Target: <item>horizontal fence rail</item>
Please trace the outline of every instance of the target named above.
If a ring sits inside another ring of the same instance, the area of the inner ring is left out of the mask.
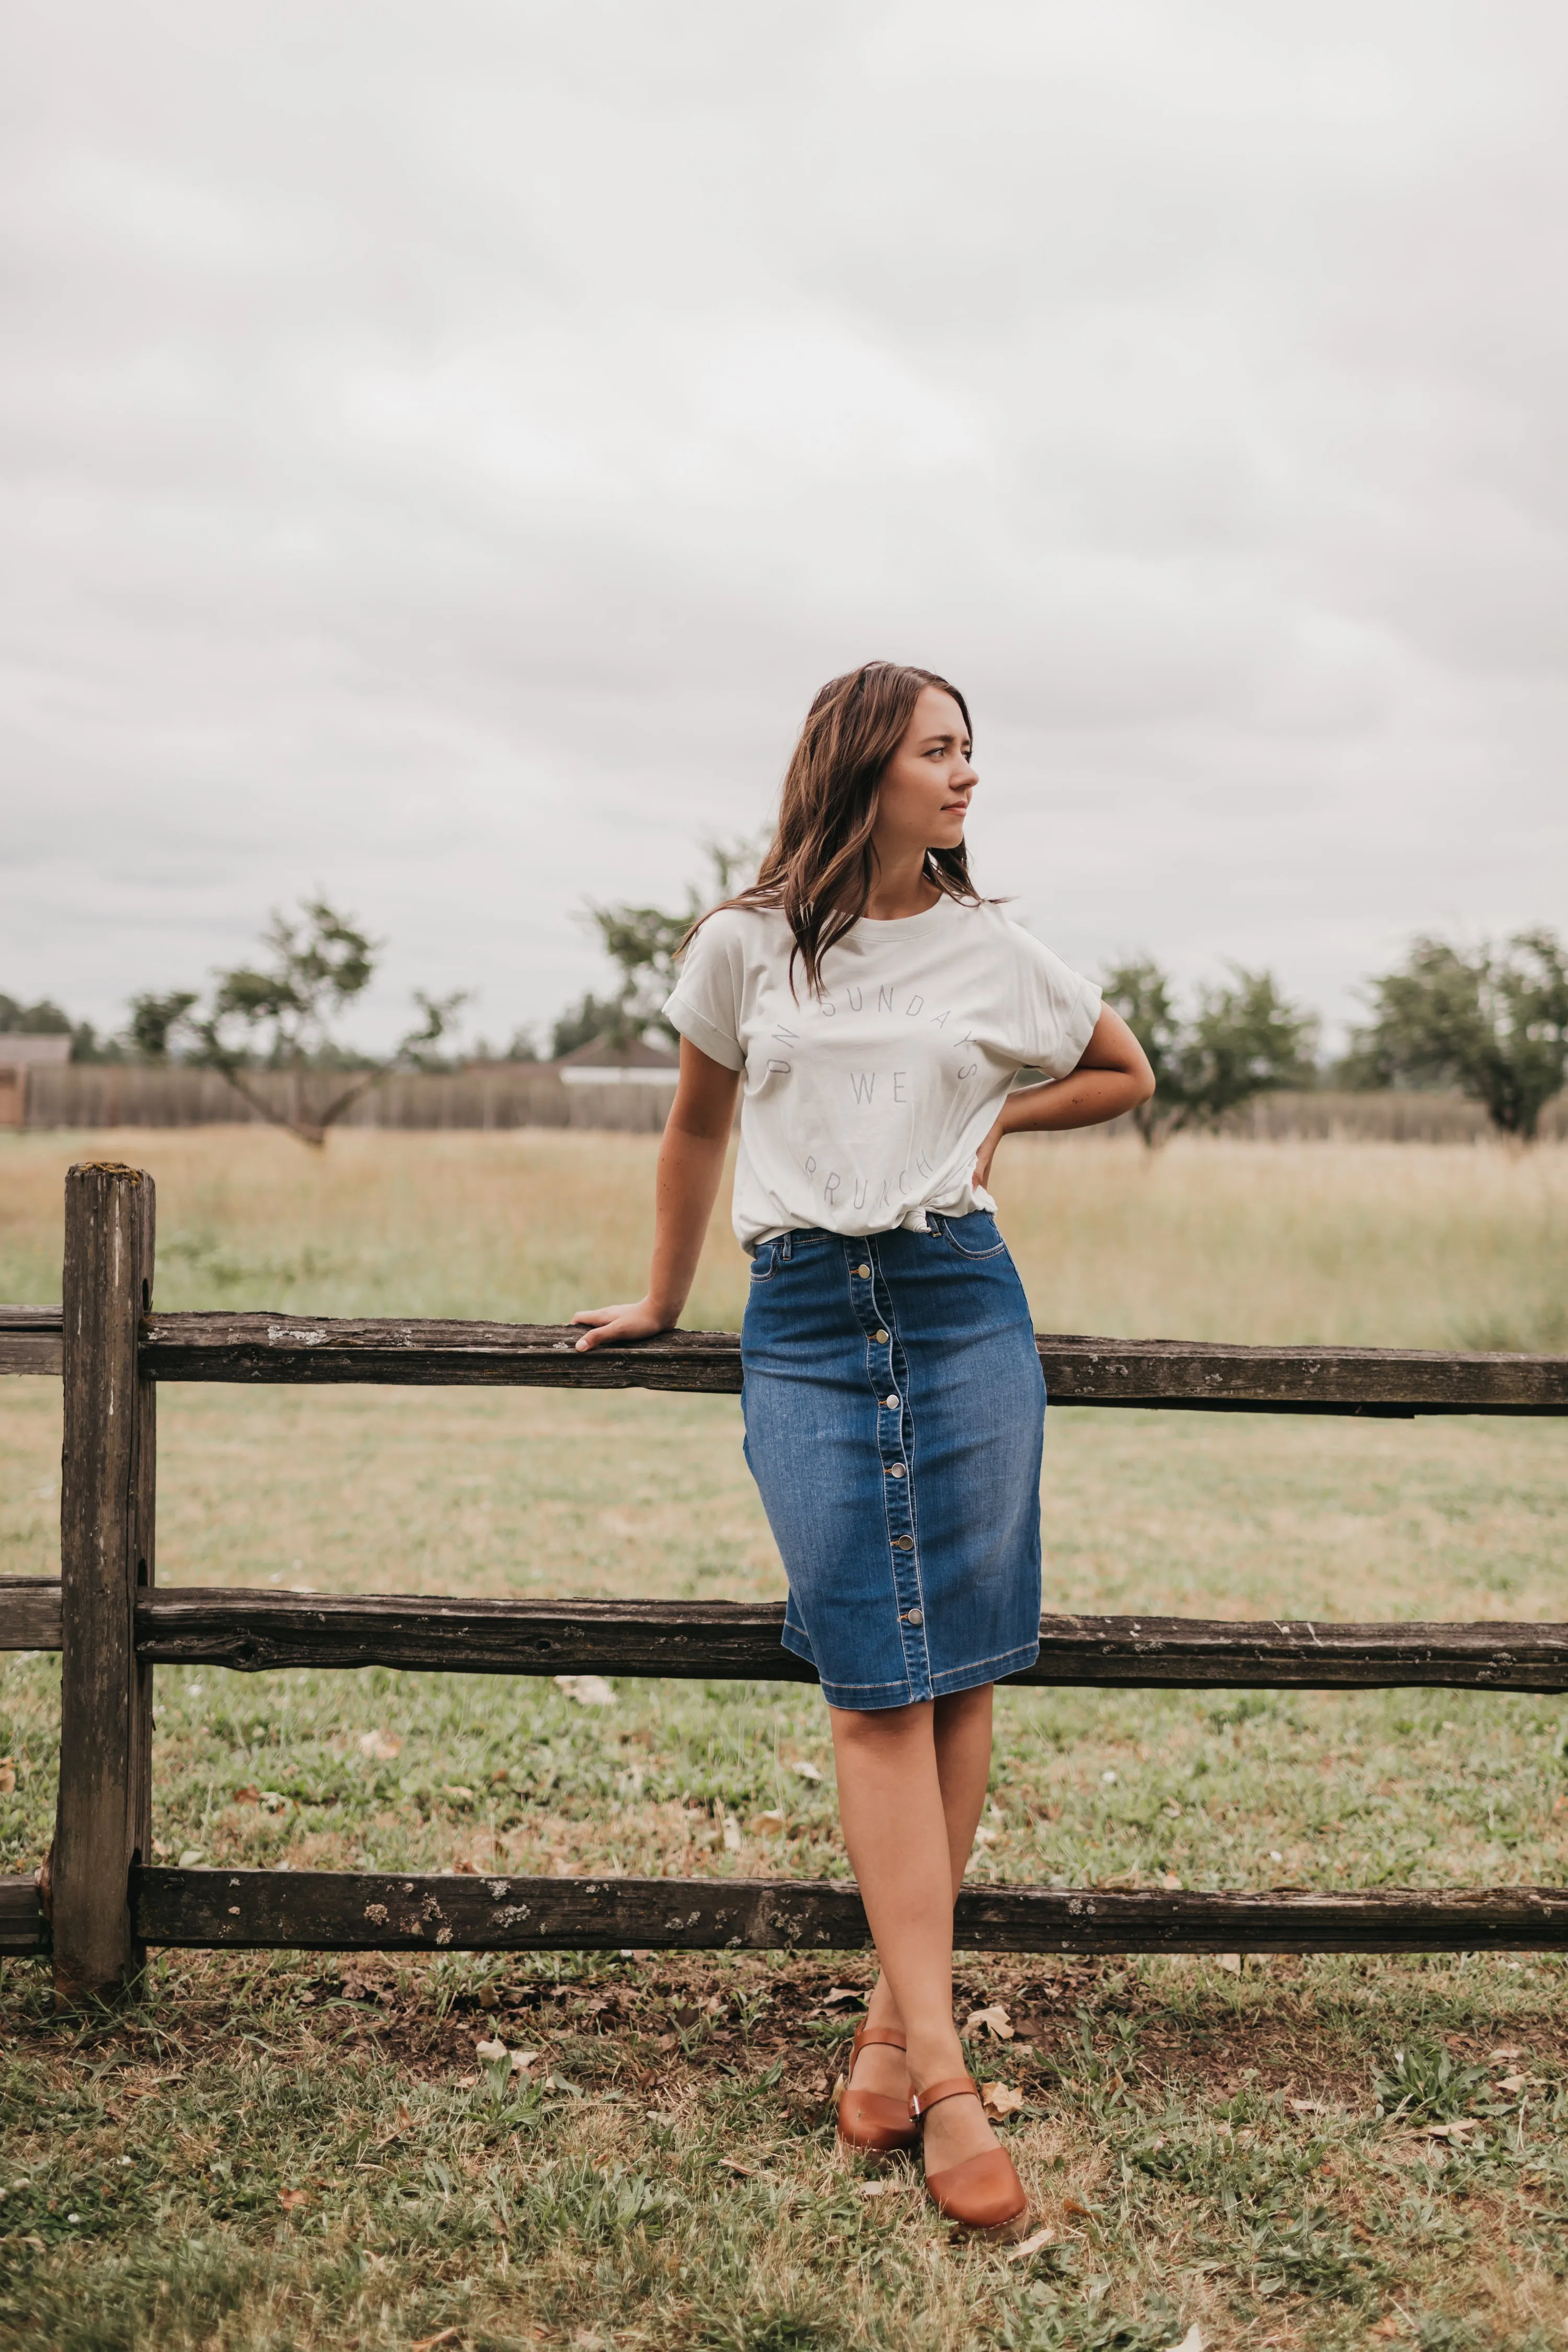
[[[158,1590],[134,1604],[134,1652],[144,1663],[216,1666],[244,1672],[292,1668],[434,1670],[519,1675],[591,1672],[625,1677],[816,1683],[815,1668],[781,1646],[783,1602],[487,1600],[414,1595],[299,1595],[246,1589],[186,1587]],[[1039,1660],[1008,1681],[1025,1686],[1347,1689],[1451,1687],[1548,1694],[1568,1692],[1568,1624],[1490,1622],[1381,1624],[1047,1615],[1041,1619]],[[0,1582],[0,1650],[58,1650],[60,1645],[60,1586],[51,1579]]]
[[[61,1579],[0,1580],[0,1648],[62,1653],[62,1759],[56,1844],[36,1877],[0,1880],[0,1953],[52,1953],[60,1997],[114,1992],[133,1979],[147,1946],[246,1949],[852,1948],[868,1940],[853,1883],[151,1868],[142,1861],[151,1843],[151,1676],[157,1664],[213,1664],[240,1672],[308,1666],[808,1683],[815,1671],[781,1647],[782,1603],[502,1600],[156,1587],[153,1551],[155,1399],[159,1381],[573,1387],[734,1395],[742,1385],[736,1334],[676,1331],[632,1347],[578,1352],[574,1328],[496,1323],[152,1310],[153,1185],[144,1172],[94,1162],[67,1176],[66,1307],[0,1307],[0,1371],[64,1377]],[[1038,1952],[1265,1952],[1568,1949],[1568,1887],[1222,1892],[968,1885],[960,1894],[954,1934],[961,1948]],[[1542,1694],[1568,1692],[1568,1625],[1490,1622],[1361,1624],[1057,1615],[1042,1620],[1039,1661],[1014,1681],[1034,1686],[1365,1688],[1441,1687]],[[1242,1346],[1037,1334],[1047,1390],[1056,1404],[1380,1416],[1568,1414],[1568,1355]]]
[[[528,1386],[647,1389],[680,1392],[738,1393],[742,1381],[737,1333],[677,1331],[627,1346],[578,1353],[573,1327],[394,1318],[322,1318],[262,1312],[153,1315],[140,1326],[139,1363],[143,1378],[181,1382]],[[1568,1356],[1348,1348],[1264,1347],[1037,1333],[1037,1343],[1049,1394],[1059,1404],[1407,1417],[1437,1413],[1568,1414]],[[59,1372],[61,1328],[58,1309],[0,1307],[0,1371]]]
[[[59,1377],[62,1368],[62,1314],[59,1307],[0,1305],[0,1375],[11,1373]]]
[[[130,1916],[140,1943],[177,1948],[342,1950],[856,1949],[870,1941],[862,1905],[852,1882],[606,1878],[137,1867],[131,1872]],[[1293,1887],[1253,1893],[966,1885],[957,1898],[953,1936],[959,1948],[1089,1955],[1116,1953],[1523,1951],[1568,1949],[1568,1888],[1404,1889],[1325,1894]],[[47,1952],[50,1937],[36,1882],[0,1880],[0,1954]]]

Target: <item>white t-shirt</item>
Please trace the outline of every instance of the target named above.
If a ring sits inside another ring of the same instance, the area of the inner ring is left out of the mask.
[[[812,996],[797,955],[790,988],[792,935],[782,912],[724,908],[706,920],[689,949],[664,1015],[713,1061],[745,1074],[733,1207],[734,1231],[746,1249],[793,1228],[817,1227],[849,1235],[924,1225],[927,1210],[961,1213],[994,1205],[973,1181],[974,1154],[1022,1067],[1059,1078],[1077,1067],[1100,1012],[1100,992],[993,905],[965,906],[945,896],[925,912],[896,921],[860,919],[822,962],[823,994]]]

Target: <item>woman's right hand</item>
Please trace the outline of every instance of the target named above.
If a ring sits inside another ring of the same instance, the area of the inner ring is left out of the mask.
[[[574,1325],[590,1327],[576,1343],[576,1351],[585,1351],[607,1344],[618,1344],[648,1338],[671,1328],[677,1319],[675,1315],[659,1315],[647,1297],[639,1302],[579,1311],[571,1318]]]

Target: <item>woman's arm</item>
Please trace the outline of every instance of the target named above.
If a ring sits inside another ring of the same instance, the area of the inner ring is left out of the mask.
[[[573,1323],[591,1327],[577,1343],[578,1350],[650,1336],[675,1325],[689,1296],[722,1173],[740,1076],[682,1039],[677,1094],[663,1135],[657,1164],[655,1237],[647,1292],[639,1302],[577,1312]]]
[[[1108,1122],[1151,1097],[1156,1085],[1149,1062],[1133,1033],[1117,1013],[1103,1008],[1079,1066],[1068,1076],[1009,1094],[976,1156],[975,1181],[985,1187],[997,1147],[1005,1134],[1027,1131],[1058,1131]]]

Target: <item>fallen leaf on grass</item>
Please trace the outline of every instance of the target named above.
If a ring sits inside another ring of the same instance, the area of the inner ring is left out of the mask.
[[[1491,2050],[1488,2054],[1489,2062],[1505,2062],[1516,2060],[1527,2054],[1521,2045],[1501,2045]]]
[[[796,1761],[789,1768],[804,1780],[811,1783],[820,1783],[823,1778],[823,1774],[817,1766],[808,1761]]]
[[[1025,2095],[1022,2091],[997,2082],[982,2084],[982,2103],[984,2113],[994,2118],[999,2118],[1021,2109],[1025,2104]]]
[[[476,2044],[476,2054],[484,2061],[493,2063],[506,2058],[509,2054],[504,2042],[497,2038],[493,2040],[480,2040]]]
[[[1183,1891],[1184,1882],[1177,1874],[1166,1872],[1159,1874],[1158,1884],[1163,1890],[1172,1892]]]
[[[968,2038],[982,2030],[999,2041],[1009,2041],[1015,2038],[1015,2030],[1005,2005],[996,2003],[972,2012],[963,2030],[963,2038]]]
[[[1070,2217],[1088,2220],[1095,2218],[1094,2210],[1076,2197],[1070,2195],[1063,2199],[1062,2210],[1064,2213]]]
[[[458,2338],[459,2330],[453,2326],[423,2339],[416,2339],[410,2347],[410,2352],[436,2352],[436,2347],[453,2342]]]
[[[1481,2128],[1480,2120],[1476,2118],[1461,2118],[1449,2122],[1436,2123],[1427,2126],[1421,2136],[1432,2138],[1462,2140],[1464,2134]]]
[[[16,1785],[16,1772],[10,1759],[5,1759],[0,1765],[0,1794],[8,1794],[15,1791]]]
[[[1164,2348],[1164,2352],[1204,2352],[1204,2339],[1198,2324],[1194,2322],[1179,2342]]]
[[[562,1674],[553,1678],[556,1686],[574,1701],[585,1706],[612,1706],[617,1703],[616,1696],[611,1685],[602,1676],[592,1674],[574,1675]]]
[[[1527,2074],[1513,2072],[1501,2079],[1496,2087],[1501,2092],[1511,2095],[1519,2093],[1528,2087],[1534,2078]]]
[[[279,2191],[279,2205],[286,2210],[292,2210],[308,2204],[308,2191],[297,2189],[289,2189]]]
[[[868,1995],[862,1990],[834,1985],[823,1998],[823,2006],[829,2006],[845,2002],[865,2003]]]
[[[1289,2103],[1291,2109],[1298,2114],[1328,2114],[1334,2111],[1329,2103],[1317,2100],[1291,2098]]]
[[[1052,2242],[1053,2232],[1049,2228],[1042,2228],[1006,2252],[1005,2259],[1012,2263],[1028,2260]]]
[[[1214,1956],[1215,1965],[1224,1971],[1239,1976],[1242,1971],[1242,1958],[1239,1953],[1221,1953]]]
[[[857,2193],[863,2197],[876,2198],[889,2194],[910,2193],[915,2184],[910,2180],[883,2179],[858,2184]]]
[[[782,1832],[785,1825],[785,1816],[782,1811],[769,1810],[752,1816],[748,1825],[752,1834],[765,1834],[776,1832]]]
[[[183,1869],[199,1866],[203,1860],[203,1850],[192,1847],[182,1851],[178,1858],[178,1867]]]
[[[463,1801],[470,1802],[474,1800],[475,1792],[472,1788],[460,1784],[449,1784],[443,1787],[443,1793],[449,1798]]]
[[[721,2159],[721,2168],[743,2178],[765,2177],[762,2168],[746,2164],[736,2159]]]
[[[377,1727],[360,1736],[358,1745],[361,1754],[368,1759],[380,1762],[394,1760],[400,1754],[402,1742],[400,1738]]]

